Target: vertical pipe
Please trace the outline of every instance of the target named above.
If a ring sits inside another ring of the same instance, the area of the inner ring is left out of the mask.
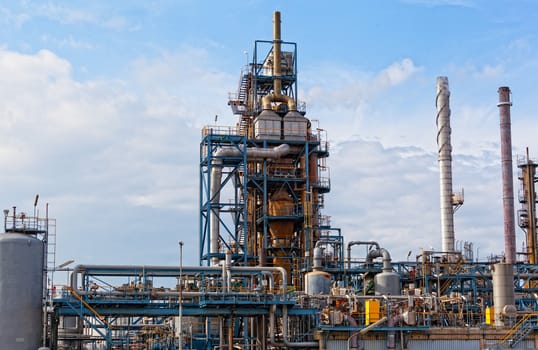
[[[451,135],[449,98],[450,94],[448,86],[448,78],[442,76],[437,78],[437,95],[436,99],[437,115],[436,122],[438,130],[437,136],[438,152],[438,159],[440,171],[440,198],[442,251],[449,253],[454,252],[454,226],[452,196],[453,196],[452,187],[452,160],[451,155],[452,149],[450,137]]]
[[[281,17],[279,11],[275,11],[273,17],[273,56],[274,60],[273,65],[274,87],[274,94],[280,95],[282,90],[281,87],[281,39]]]
[[[494,317],[495,326],[500,327],[505,326],[504,318],[506,311],[515,304],[514,279],[514,272],[513,265],[508,263],[499,263],[492,266],[493,297],[494,309],[495,316]]]
[[[228,336],[228,350],[233,350],[233,344],[234,320],[233,316],[230,316],[228,319],[227,324],[228,322],[228,330],[227,328],[228,334],[227,332]]]
[[[499,107],[500,119],[501,151],[502,174],[503,192],[504,235],[505,245],[506,263],[513,264],[516,260],[515,237],[514,210],[513,178],[512,163],[511,127],[510,110],[511,105],[510,98],[510,91],[509,87],[500,87],[498,91],[499,97],[499,102],[497,106]]]

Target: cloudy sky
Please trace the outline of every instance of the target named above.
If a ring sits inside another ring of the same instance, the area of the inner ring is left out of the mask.
[[[508,85],[512,91],[513,156],[523,155],[527,146],[538,159],[538,145],[535,101],[538,66],[538,5],[535,1],[437,0],[347,1],[329,2],[266,0],[49,1],[3,1],[0,6],[0,198],[5,209],[12,206],[31,212],[35,194],[40,193],[40,211],[48,201],[51,216],[57,219],[57,263],[74,258],[78,263],[178,264],[178,240],[185,241],[184,264],[198,265],[198,182],[200,129],[219,115],[218,125],[235,125],[236,119],[226,105],[228,93],[236,90],[241,67],[251,58],[254,40],[272,38],[272,11],[281,10],[283,40],[298,42],[299,98],[307,103],[307,117],[319,120],[319,125],[329,133],[332,191],[326,197],[325,214],[330,215],[333,226],[342,228],[347,240],[376,240],[398,260],[405,260],[409,250],[418,255],[421,249],[440,249],[439,196],[435,115],[436,76],[448,76],[451,94],[454,191],[465,189],[465,205],[455,214],[456,243],[473,242],[478,258],[503,253],[502,199],[497,88]],[[525,235],[516,227],[518,251]]]

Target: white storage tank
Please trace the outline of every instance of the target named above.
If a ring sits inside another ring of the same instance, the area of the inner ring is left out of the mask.
[[[313,271],[305,274],[305,293],[308,295],[326,295],[330,294],[331,285],[331,281],[330,274],[326,272],[320,271]]]
[[[495,326],[504,326],[503,316],[507,316],[507,313],[513,313],[515,309],[514,274],[514,269],[512,264],[504,263],[500,263],[493,265],[492,270],[494,311],[495,313],[494,318]]]
[[[376,274],[374,278],[375,292],[376,295],[400,295],[400,277],[398,273],[392,272],[382,272],[377,274]]]
[[[0,235],[0,345],[3,349],[18,350],[37,350],[41,345],[42,317],[43,252],[43,242],[31,235],[9,232]]]

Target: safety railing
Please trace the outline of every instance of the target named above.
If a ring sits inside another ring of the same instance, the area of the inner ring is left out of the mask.
[[[538,313],[527,313],[511,328],[508,331],[499,341],[499,345],[508,345],[511,347],[515,346],[522,340],[531,332],[534,327],[533,321],[536,322],[536,317]]]
[[[226,126],[214,125],[210,125],[208,126],[204,126],[202,130],[202,137],[213,135],[221,136],[224,135],[234,136],[239,134],[239,130],[238,130],[237,126]]]
[[[281,205],[276,205],[272,207],[267,210],[267,217],[294,217],[304,215],[303,206],[299,204],[283,204]],[[261,220],[264,216],[264,208],[262,207],[256,210],[256,218]]]

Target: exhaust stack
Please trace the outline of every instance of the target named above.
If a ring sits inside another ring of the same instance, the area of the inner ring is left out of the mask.
[[[451,155],[452,149],[450,137],[451,135],[449,98],[450,94],[448,86],[448,78],[442,76],[437,78],[437,96],[436,100],[437,114],[436,122],[438,130],[437,138],[438,150],[438,159],[440,171],[440,199],[442,251],[448,253],[454,253],[454,216],[452,182],[452,169],[451,164],[452,160]]]
[[[281,61],[282,53],[281,48],[282,44],[281,33],[281,15],[279,11],[275,11],[273,15],[273,66],[272,70],[273,78],[273,92],[263,97],[262,98],[262,104],[263,110],[272,110],[272,102],[278,102],[287,103],[289,111],[296,111],[297,107],[294,99],[286,95],[282,95],[282,78]]]
[[[503,194],[504,233],[505,247],[506,263],[512,264],[516,261],[514,210],[513,176],[512,163],[511,125],[510,108],[512,104],[510,101],[510,91],[509,87],[500,87],[498,91],[499,97],[499,102],[497,106],[499,107],[500,119],[501,151]]]

